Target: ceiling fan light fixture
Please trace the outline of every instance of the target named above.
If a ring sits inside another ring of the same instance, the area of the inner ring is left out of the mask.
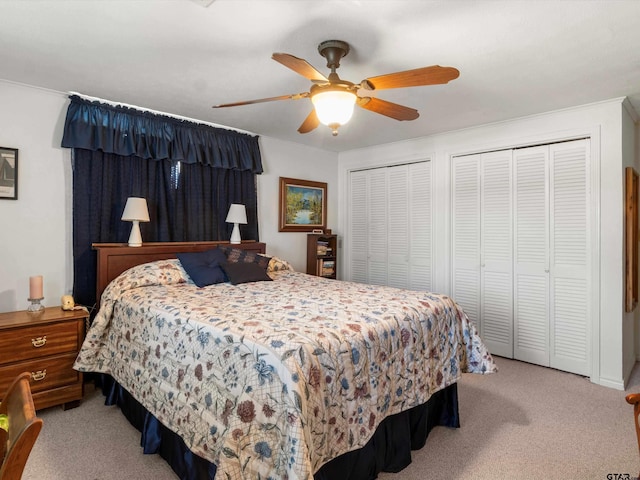
[[[334,132],[336,136],[338,127],[347,123],[352,116],[356,100],[356,95],[352,92],[344,90],[324,90],[314,94],[311,98],[313,104],[318,118],[321,123],[330,127]]]
[[[327,40],[318,45],[318,52],[327,60],[327,67],[332,70],[327,77],[305,60],[286,53],[273,53],[272,59],[311,81],[312,84],[308,92],[217,105],[213,108],[229,107],[281,100],[295,100],[303,98],[311,98],[314,108],[308,115],[298,129],[299,134],[306,134],[317,128],[322,123],[331,129],[333,136],[337,136],[339,127],[350,121],[356,103],[361,108],[399,121],[416,120],[419,116],[418,110],[381,99],[377,97],[357,96],[358,90],[379,90],[445,84],[457,78],[460,73],[456,68],[434,65],[366,78],[357,84],[340,78],[336,71],[340,64],[340,60],[347,55],[350,49],[348,43],[340,40]],[[215,0],[192,0],[210,2]]]

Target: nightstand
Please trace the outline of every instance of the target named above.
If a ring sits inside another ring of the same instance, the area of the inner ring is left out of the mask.
[[[0,391],[1,396],[12,380],[20,373],[26,371],[31,374],[30,384],[36,410],[62,404],[65,410],[78,406],[83,396],[83,375],[72,368],[85,335],[85,323],[89,314],[83,310],[64,311],[59,307],[48,307],[37,313],[23,311],[0,313]]]

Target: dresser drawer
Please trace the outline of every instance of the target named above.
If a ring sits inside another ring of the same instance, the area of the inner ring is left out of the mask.
[[[31,374],[30,386],[33,393],[75,383],[81,380],[81,374],[72,368],[77,354],[74,352],[41,359],[36,359],[3,366],[0,366],[0,392],[5,392],[12,380],[21,373],[26,371]]]
[[[68,321],[51,324],[38,325],[12,329],[5,331],[0,336],[0,349],[3,353],[2,358],[3,363],[15,362],[73,351],[77,352],[79,348],[78,321]]]

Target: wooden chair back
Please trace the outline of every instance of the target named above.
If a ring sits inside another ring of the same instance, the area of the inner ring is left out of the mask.
[[[639,450],[640,453],[640,425],[639,421],[640,411],[640,393],[634,393],[626,395],[626,401],[630,404],[634,406],[634,418],[636,434]]]
[[[17,377],[10,385],[0,404],[0,414],[7,414],[8,426],[8,432],[0,429],[0,445],[0,480],[20,480],[29,455],[41,430],[43,422],[36,415],[29,382],[31,374],[24,372]]]

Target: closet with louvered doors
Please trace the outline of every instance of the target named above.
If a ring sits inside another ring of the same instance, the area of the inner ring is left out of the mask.
[[[468,316],[477,324],[484,342],[493,354],[513,358],[513,298],[512,183],[512,150],[456,157],[452,160],[453,174],[453,232],[452,236],[453,280],[452,296],[463,308]]]
[[[452,214],[452,258],[453,296],[477,323],[484,340],[494,354],[586,375],[590,374],[590,222],[589,175],[590,163],[589,140],[578,140],[539,146],[452,158],[453,209]]]
[[[347,278],[352,281],[419,290],[431,290],[431,164],[428,160],[414,163],[349,172],[349,211],[347,244],[348,260]]]

